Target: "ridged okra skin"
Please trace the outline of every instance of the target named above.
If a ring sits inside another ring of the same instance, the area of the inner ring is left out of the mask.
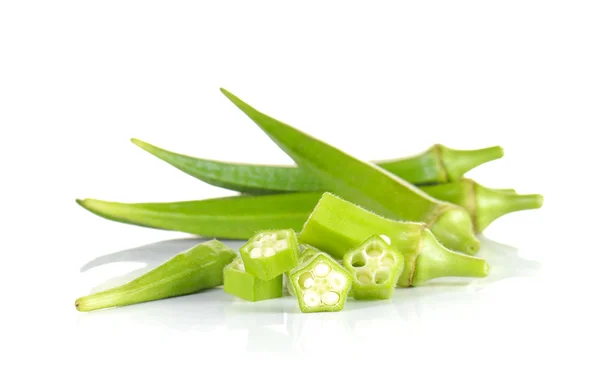
[[[255,196],[236,196],[184,202],[160,203],[126,203],[110,202],[93,199],[86,199],[76,201],[85,209],[103,218],[127,224],[174,231],[179,231],[207,237],[216,237],[226,239],[248,239],[258,231],[268,228],[290,228],[299,231],[322,195],[322,192],[298,192]],[[462,179],[458,182],[419,187],[424,191],[436,198],[462,206],[468,211],[473,221],[477,233],[481,232],[495,219],[510,212],[541,207],[543,202],[542,195],[519,195],[512,189],[488,189],[468,179]]]
[[[372,164],[357,159],[330,145],[260,112],[230,93],[222,89],[224,95],[249,117],[285,152],[294,160],[299,167],[310,172],[326,186],[327,190],[390,219],[425,223],[442,243],[447,247],[474,255],[479,249],[479,241],[475,236],[469,213],[463,208],[453,204],[437,200],[406,181]]]
[[[379,235],[374,235],[368,239],[358,247],[349,251],[344,255],[343,262],[345,268],[349,271],[353,278],[353,284],[352,289],[354,299],[363,300],[390,299],[401,275],[404,268],[404,258],[401,253],[389,245]]]
[[[444,183],[458,180],[467,172],[487,162],[498,159],[503,157],[504,153],[502,147],[496,146],[473,150],[459,150],[450,148],[440,144],[436,144],[420,154],[401,159],[381,161],[377,162],[378,166],[411,183],[417,185],[426,185]]]
[[[94,199],[78,199],[77,203],[88,211],[106,219],[128,224],[152,228],[183,232],[208,237],[214,237],[224,239],[248,239],[261,230],[268,229],[283,229],[292,228],[299,231],[320,197],[320,193],[290,193],[285,194],[262,196],[235,196],[192,201],[157,203],[127,203],[111,202]]]
[[[269,280],[262,280],[246,271],[241,257],[238,257],[224,269],[224,283],[223,287],[225,292],[251,302],[255,302],[282,297],[283,293],[283,274]]]
[[[476,233],[480,233],[486,229],[491,223],[500,217],[512,212],[541,208],[543,204],[543,196],[536,194],[529,194],[527,195],[517,194],[511,189],[503,189],[497,190],[485,187],[470,179],[463,178],[458,181],[439,185],[421,187],[422,190],[434,197],[444,201],[454,203],[466,209],[471,215]]]
[[[324,191],[328,188],[320,180],[309,172],[298,167],[288,166],[263,165],[217,161],[189,156],[173,152],[133,138],[132,142],[149,153],[187,174],[212,185],[241,192],[255,194],[307,191]],[[409,157],[373,162],[378,166],[415,185],[427,185],[447,182],[456,180],[470,170],[486,162],[503,157],[503,151],[501,147],[497,146],[474,150],[457,150],[449,148],[440,144],[436,144],[419,154]]]
[[[223,268],[235,259],[236,253],[222,243],[216,240],[212,240],[197,245],[190,249],[175,256],[154,269],[132,281],[121,286],[79,298],[75,303],[77,310],[84,312],[113,307],[123,306],[184,295],[191,294],[202,290],[219,286],[223,284]]]
[[[298,241],[294,229],[283,229],[285,230],[265,231],[261,231],[251,238],[245,245],[240,248],[240,254],[244,264],[246,271],[262,280],[270,280],[294,268],[298,263]]]
[[[349,291],[352,286],[352,280],[351,276],[346,269],[339,264],[331,257],[323,252],[319,252],[303,263],[299,265],[289,273],[289,279],[299,303],[300,310],[305,313],[324,312],[335,312],[343,309]]]
[[[451,251],[440,244],[430,230],[420,223],[399,222],[385,218],[329,193],[324,193],[321,199],[311,214],[298,236],[300,242],[310,244],[335,258],[342,258],[347,252],[356,248],[372,235],[384,235],[390,239],[390,244],[404,256],[404,267],[397,285],[405,287],[421,284],[430,279],[447,276],[484,277],[489,274],[489,265],[485,260]]]

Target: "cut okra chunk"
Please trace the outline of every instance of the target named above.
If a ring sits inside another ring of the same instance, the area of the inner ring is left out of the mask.
[[[298,263],[298,242],[294,230],[290,229],[285,230],[267,231],[259,232],[248,241],[245,245],[240,248],[240,252],[246,271],[262,280],[270,280],[294,268]]]
[[[401,253],[394,249],[380,236],[374,235],[368,239],[358,247],[345,253],[343,261],[344,267],[351,273],[353,280],[353,298],[359,300],[390,299],[400,276],[404,268],[404,258]]]
[[[342,310],[352,284],[352,278],[349,272],[328,255],[324,253],[320,252],[307,261],[301,264],[290,273],[289,277],[300,307],[301,311],[305,313],[318,312],[333,312]]]
[[[262,280],[251,274],[246,271],[242,259],[238,257],[224,269],[224,291],[227,293],[249,301],[253,302],[282,297],[283,289],[283,274],[269,280]]]
[[[318,249],[306,244],[298,244],[298,265],[301,265],[309,260],[313,257],[320,252]],[[290,281],[290,276],[289,271],[284,274],[285,275],[286,285],[287,290],[290,295],[296,295]]]

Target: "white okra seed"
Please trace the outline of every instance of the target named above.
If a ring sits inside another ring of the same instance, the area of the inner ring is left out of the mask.
[[[389,245],[391,245],[391,241],[389,237],[387,235],[383,234],[381,234],[380,237]]]
[[[288,246],[287,242],[284,238],[284,240],[279,240],[275,242],[274,249],[278,251],[286,249]]]
[[[261,249],[262,248],[253,248],[250,252],[250,258],[256,259],[254,258],[260,258],[262,254]]]
[[[275,255],[276,253],[276,251],[272,248],[268,247],[264,247],[266,248],[263,248],[263,252],[262,252],[264,257],[270,257]]]
[[[331,267],[328,264],[324,263],[321,263],[317,264],[314,270],[315,275],[319,277],[323,277],[327,276],[330,272],[331,271]]]
[[[322,302],[327,305],[334,305],[339,301],[340,297],[337,293],[329,291],[330,292],[325,292],[322,296]]]
[[[303,296],[303,300],[306,305],[310,307],[315,307],[319,305],[320,305],[320,300],[319,296],[316,292],[310,291],[306,291]]]
[[[345,277],[343,277],[340,273],[336,272],[331,272],[329,276],[328,275],[327,280],[331,288],[336,291],[340,291],[345,287],[347,282]]]

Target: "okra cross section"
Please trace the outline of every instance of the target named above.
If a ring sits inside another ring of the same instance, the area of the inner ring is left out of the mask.
[[[374,235],[366,240],[363,244],[356,248],[347,252],[344,256],[343,263],[345,268],[349,271],[353,278],[353,298],[359,300],[390,299],[400,276],[404,268],[404,259],[403,255],[392,247],[378,235]]]
[[[352,278],[349,272],[346,270],[327,254],[320,252],[307,261],[303,263],[291,272],[289,277],[300,307],[301,311],[305,313],[320,312],[333,312],[342,310],[348,295],[349,290],[352,286]]]
[[[238,257],[224,269],[224,291],[227,293],[249,301],[253,302],[282,297],[283,287],[283,274],[269,280],[262,280],[251,274],[246,271],[241,257]]]
[[[283,229],[285,230],[265,231],[261,231],[251,238],[245,245],[240,248],[240,252],[246,271],[262,280],[270,280],[294,268],[298,263],[298,241],[295,233],[293,229]]]

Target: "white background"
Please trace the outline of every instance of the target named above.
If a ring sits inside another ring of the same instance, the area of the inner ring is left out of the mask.
[[[297,363],[313,352],[335,362],[382,358],[390,365],[494,366],[557,363],[572,366],[597,366],[598,257],[597,210],[598,135],[593,129],[600,121],[600,7],[597,1],[420,1],[409,2],[107,1],[1,1],[0,6],[0,104],[2,295],[2,366],[55,363],[65,366],[126,365],[145,366],[224,364],[251,356],[248,365],[273,363],[281,359]],[[254,304],[237,302],[219,290],[192,296],[87,314],[77,313],[72,302],[99,284],[195,244],[195,240],[176,240],[138,253],[125,250],[189,235],[133,227],[103,220],[76,206],[75,199],[88,197],[126,202],[200,199],[232,194],[199,182],[152,157],[129,142],[132,136],[186,154],[224,160],[272,163],[292,163],[268,138],[218,91],[223,86],[261,110],[365,160],[414,155],[437,142],[459,149],[503,145],[506,157],[472,171],[469,176],[490,187],[512,187],[523,193],[542,193],[545,198],[544,209],[513,214],[496,221],[486,232],[482,251],[497,272],[487,279],[398,291],[392,301],[358,305],[349,301],[343,314],[300,315],[292,298]],[[100,256],[123,251],[106,259],[111,262],[80,273],[81,267]]]

